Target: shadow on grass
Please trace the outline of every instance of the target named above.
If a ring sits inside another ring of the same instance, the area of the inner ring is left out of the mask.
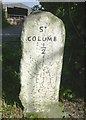
[[[21,106],[21,101],[19,100],[20,86],[21,88],[20,81],[20,67],[21,51],[21,44],[19,40],[17,41],[13,41],[5,42],[1,43],[3,44],[2,52],[3,50],[2,55],[2,67],[3,65],[2,70],[3,74],[2,75],[3,80],[2,81],[3,87],[2,85],[3,97],[4,98],[6,103],[8,104],[12,104],[13,106],[14,102],[23,109],[22,104]]]

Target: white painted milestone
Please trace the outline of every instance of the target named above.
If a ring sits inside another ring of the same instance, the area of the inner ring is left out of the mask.
[[[65,29],[62,20],[52,14],[53,13],[47,12],[39,12],[30,15],[26,18],[22,32],[21,40],[22,42],[22,55],[20,72],[21,82],[21,91],[19,96],[25,111],[26,112],[49,112],[51,108],[51,106],[59,102],[59,90],[61,77],[62,63],[63,59],[63,55],[65,39]]]

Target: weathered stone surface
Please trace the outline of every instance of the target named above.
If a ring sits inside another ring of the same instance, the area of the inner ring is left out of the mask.
[[[52,14],[48,12],[38,12],[40,13],[33,14],[27,17],[25,23],[24,22],[24,27],[22,33],[21,42],[22,40],[22,52],[21,67],[20,71],[21,71],[20,77],[21,75],[21,89],[20,96],[19,96],[25,111],[28,112],[46,112],[50,111],[52,105],[58,103],[59,97],[59,92],[61,73],[62,67],[63,53],[65,38],[65,30],[63,22],[57,17]]]

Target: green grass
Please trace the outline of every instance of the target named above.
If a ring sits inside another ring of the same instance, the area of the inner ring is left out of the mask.
[[[6,104],[4,100],[3,99],[2,106],[2,117],[5,118],[22,118],[23,117],[23,113],[22,109],[18,106],[17,106],[15,102],[13,105]]]

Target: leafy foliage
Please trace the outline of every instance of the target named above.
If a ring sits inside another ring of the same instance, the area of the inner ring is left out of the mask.
[[[84,11],[84,3],[80,3],[72,2],[74,3],[57,2],[40,2],[40,3],[44,9],[44,11],[48,11],[51,12],[58,17],[62,19],[65,25],[66,31],[66,37],[64,53],[63,69],[62,74],[62,79],[61,86],[63,86],[65,90],[66,89],[71,90],[79,97],[84,97],[84,16],[85,18]]]
[[[6,42],[8,43],[3,43],[3,47],[2,49],[3,51],[2,56],[3,54],[2,58],[3,68],[2,67],[3,76],[2,74],[3,82],[2,80],[3,86],[2,85],[3,92],[3,96],[5,100],[8,104],[14,104],[15,101],[18,105],[20,102],[19,98],[18,95],[19,97],[20,87],[20,76],[19,72],[20,66],[21,50],[21,46],[20,42],[14,42],[16,43],[10,42]]]
[[[60,92],[60,101],[62,101],[62,102],[67,99],[67,100],[72,101],[74,100],[76,96],[73,92],[72,90],[63,88],[64,87],[61,87]]]

